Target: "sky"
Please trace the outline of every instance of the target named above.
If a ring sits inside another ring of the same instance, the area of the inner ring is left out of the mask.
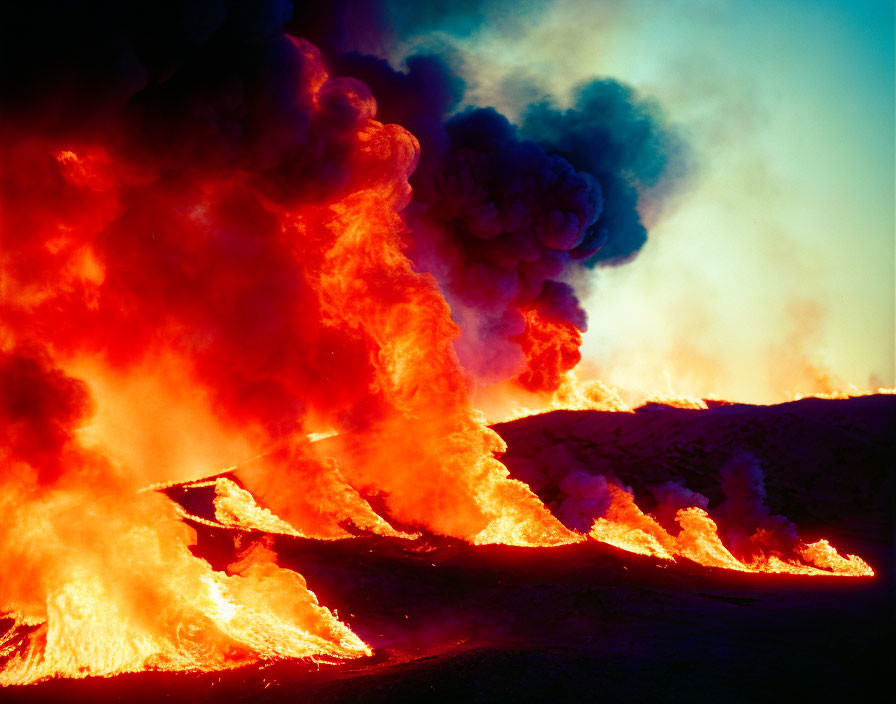
[[[855,387],[861,390],[894,384],[894,26],[891,2],[652,2],[639,0],[623,3],[558,0],[527,5],[515,12],[503,3],[483,12],[479,25],[412,33],[394,47],[392,61],[433,47],[454,52],[468,86],[465,103],[498,108],[512,119],[532,100],[549,93],[562,101],[577,84],[594,77],[610,77],[633,86],[641,96],[655,100],[671,126],[685,136],[690,146],[690,174],[658,213],[643,213],[650,226],[650,238],[635,260],[622,266],[598,268],[578,283],[584,290],[590,327],[583,346],[584,371],[631,392],[663,391],[771,402],[802,393]]]

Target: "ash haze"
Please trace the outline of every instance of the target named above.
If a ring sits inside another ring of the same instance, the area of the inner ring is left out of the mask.
[[[648,393],[671,386],[674,392],[764,402],[782,401],[795,394],[855,388],[865,390],[894,384],[894,94],[893,7],[889,2],[637,2],[559,1],[527,4],[521,13],[499,2],[420,21],[388,50],[393,65],[415,52],[436,50],[450,55],[467,83],[466,103],[495,108],[519,121],[528,105],[548,94],[570,102],[574,87],[593,77],[610,77],[634,87],[642,97],[655,100],[690,145],[690,174],[657,213],[639,204],[650,237],[635,259],[627,265],[586,270],[577,282],[590,321],[583,345],[583,369],[625,390]]]

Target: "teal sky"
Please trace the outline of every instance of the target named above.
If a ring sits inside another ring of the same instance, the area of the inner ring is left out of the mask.
[[[694,152],[695,171],[678,196],[651,220],[650,240],[633,264],[597,271],[585,281],[590,327],[584,347],[588,370],[630,391],[668,390],[762,401],[833,387],[894,385],[894,26],[892,2],[711,2],[696,0],[669,2],[560,0],[536,4],[516,19],[497,11],[467,37],[429,35],[421,41],[452,44],[463,56],[469,103],[495,106],[512,117],[522,110],[521,83],[564,98],[578,82],[597,76],[615,77],[658,101],[670,122],[687,134]],[[399,55],[413,51],[420,39],[400,47]]]

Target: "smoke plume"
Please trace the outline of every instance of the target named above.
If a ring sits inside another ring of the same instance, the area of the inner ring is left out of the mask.
[[[786,554],[792,551],[798,542],[796,527],[789,519],[779,515],[773,515],[766,503],[765,476],[758,459],[750,453],[745,452],[734,455],[720,469],[721,487],[727,499],[715,511],[722,533],[735,555],[750,556],[755,553],[775,552]]]
[[[462,363],[479,380],[488,383],[514,377],[529,391],[553,390],[580,358],[578,350],[588,323],[573,285],[578,267],[621,263],[634,257],[648,237],[639,211],[653,211],[684,170],[684,149],[680,140],[666,128],[660,111],[628,88],[608,79],[581,86],[572,109],[561,110],[549,96],[527,108],[520,128],[492,108],[461,108],[465,85],[459,75],[462,58],[449,51],[434,55],[415,54],[406,60],[406,71],[398,71],[382,59],[351,52],[334,61],[341,71],[359,78],[372,88],[383,116],[409,128],[421,142],[421,160],[411,180],[415,195],[409,212],[408,253],[418,270],[434,274],[463,333],[455,345]]]
[[[470,380],[453,351],[458,328],[433,277],[414,270],[404,251],[409,228],[401,213],[408,205],[420,144],[405,128],[376,121],[377,103],[362,81],[333,74],[315,45],[282,31],[289,5],[198,2],[186,4],[4,5],[0,13],[4,73],[0,80],[3,217],[0,301],[4,437],[0,458],[8,520],[3,535],[3,564],[29,574],[34,588],[25,594],[12,579],[2,595],[17,624],[44,624],[50,635],[44,648],[37,641],[9,676],[17,682],[70,668],[98,673],[140,668],[158,660],[174,668],[230,666],[226,651],[235,642],[248,659],[316,654],[347,658],[370,651],[323,607],[297,576],[261,559],[219,574],[189,552],[191,533],[159,495],[134,493],[145,484],[171,482],[169,470],[150,453],[127,452],[128,437],[142,432],[155,446],[183,448],[175,477],[200,477],[223,468],[203,464],[209,442],[228,437],[246,452],[231,463],[256,458],[242,478],[257,497],[308,536],[334,538],[367,531],[392,534],[388,521],[480,542],[555,544],[577,540],[493,456],[504,446],[469,405]],[[143,643],[146,652],[125,648],[117,661],[82,646],[92,631],[72,626],[69,619],[95,601],[108,603],[107,642]],[[195,628],[217,640],[198,649],[211,659],[194,664],[168,627],[210,618],[218,628]],[[319,430],[345,432],[340,465],[315,457],[306,434]],[[173,602],[172,590],[196,595],[184,614],[138,614],[140,604]],[[285,626],[266,643],[252,642],[255,617]],[[63,530],[79,513],[93,518],[79,532]],[[90,602],[54,611],[54,603],[83,598]],[[373,510],[363,496],[377,495],[385,517]],[[19,555],[35,534],[41,549]],[[115,424],[109,424],[109,408],[121,409]],[[286,598],[271,596],[281,587],[295,596]]]

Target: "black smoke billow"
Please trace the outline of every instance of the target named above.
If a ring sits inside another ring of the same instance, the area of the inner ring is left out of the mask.
[[[466,367],[482,380],[492,381],[520,374],[525,361],[518,339],[524,332],[523,312],[535,308],[544,319],[585,330],[587,321],[573,286],[576,268],[618,264],[632,259],[648,239],[639,210],[646,198],[655,206],[685,172],[686,151],[682,140],[665,126],[658,107],[639,98],[632,89],[609,79],[580,85],[571,108],[561,109],[550,96],[525,108],[519,127],[492,108],[461,108],[465,86],[456,69],[461,59],[450,53],[409,56],[404,72],[395,69],[382,59],[350,52],[332,60],[339,73],[357,77],[373,89],[382,119],[407,126],[421,141],[420,164],[411,179],[415,199],[409,211],[409,253],[417,268],[435,275],[464,333],[456,346]]]
[[[588,265],[621,263],[635,256],[647,240],[647,231],[639,211],[644,200],[660,200],[679,183],[686,170],[686,149],[681,137],[664,127],[662,113],[655,104],[639,98],[632,88],[607,78],[582,84],[575,90],[571,108],[563,109],[550,97],[530,105],[524,112],[521,127],[522,134],[543,144],[548,152],[561,155],[576,168],[593,176],[600,185],[604,198],[604,206],[599,218],[588,230],[585,240],[570,255]]]
[[[90,3],[40,2],[3,5],[0,92],[4,133],[16,134],[16,125],[54,136],[113,139],[129,157],[164,173],[232,168],[248,171],[260,192],[278,202],[322,200],[350,186],[346,142],[352,126],[377,100],[377,119],[406,126],[421,142],[420,162],[411,180],[415,197],[408,211],[408,252],[418,269],[434,274],[464,332],[456,346],[465,365],[477,378],[492,381],[521,374],[526,362],[521,344],[526,310],[536,309],[543,320],[585,330],[587,320],[574,287],[577,268],[630,261],[648,237],[639,211],[646,200],[659,201],[684,170],[683,144],[665,125],[660,110],[617,82],[605,79],[580,86],[569,109],[548,96],[524,109],[518,127],[491,108],[465,108],[460,55],[450,53],[409,56],[400,72],[380,57],[404,35],[436,28],[451,35],[468,31],[502,6],[460,3],[449,12],[414,14],[404,2],[294,4],[280,0],[255,3],[197,1],[186,3]],[[311,105],[309,88],[317,63],[305,53],[311,49],[283,34],[284,27],[292,35],[305,36],[322,48],[331,74],[349,78],[331,81],[321,110]]]

